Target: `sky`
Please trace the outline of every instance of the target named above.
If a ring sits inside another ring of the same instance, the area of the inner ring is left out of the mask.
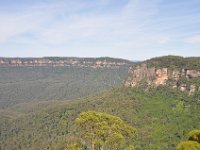
[[[105,56],[129,59],[132,60],[143,60],[159,56],[167,55],[194,56],[200,56],[200,0],[0,0],[0,56],[5,57],[32,57],[55,56],[60,56],[64,57],[68,56],[87,57],[101,57]]]

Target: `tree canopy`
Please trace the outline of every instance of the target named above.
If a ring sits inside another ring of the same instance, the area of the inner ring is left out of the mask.
[[[98,149],[99,150],[109,149],[116,150],[120,148],[130,138],[135,134],[136,130],[136,129],[128,125],[122,120],[118,117],[104,113],[92,111],[87,111],[89,112],[81,112],[77,119],[76,117],[75,123],[80,131],[79,130],[79,135],[84,141],[88,146],[90,150]]]
[[[177,147],[177,150],[200,150],[200,130],[191,130],[193,131],[189,132],[189,139],[188,141],[180,142]]]

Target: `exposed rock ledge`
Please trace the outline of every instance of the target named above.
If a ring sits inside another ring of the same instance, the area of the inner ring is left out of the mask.
[[[171,70],[167,68],[162,68],[156,69],[155,67],[149,68],[148,68],[146,64],[140,64],[142,65],[134,66],[133,66],[130,68],[128,77],[124,84],[127,87],[136,87],[141,85],[144,84],[148,86],[168,85],[173,88],[177,88],[181,91],[185,91],[188,92],[189,95],[193,95],[195,92],[200,90],[200,87],[197,87],[195,84],[191,83],[188,85],[181,82],[180,83],[181,79],[184,79],[188,81],[192,80],[192,79],[200,77],[200,72],[195,70],[184,69],[184,68],[180,70],[177,69]]]
[[[127,60],[111,58],[89,58],[63,57],[46,57],[42,58],[0,58],[0,67],[14,66],[26,66],[30,67],[41,66],[51,66],[55,67],[60,66],[60,67],[65,66],[74,66],[83,67],[102,68],[115,68],[124,67],[124,66],[128,67],[132,65],[132,62],[131,62]]]

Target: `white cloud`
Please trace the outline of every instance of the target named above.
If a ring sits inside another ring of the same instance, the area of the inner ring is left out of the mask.
[[[171,39],[167,36],[161,36],[160,38],[159,36],[158,42],[161,44],[165,44],[169,42],[170,40]]]
[[[114,3],[114,1],[99,0],[99,3],[88,3],[91,5],[88,5],[80,1],[74,2],[69,2],[64,1],[60,3],[52,3],[35,6],[22,10],[18,15],[11,14],[4,16],[0,16],[1,23],[0,34],[1,32],[0,39],[1,43],[9,41],[12,37],[16,38],[21,36],[20,34],[28,33],[32,33],[41,43],[54,44],[64,44],[69,42],[73,40],[92,40],[101,41],[110,40],[110,43],[118,37],[122,38],[125,40],[130,40],[134,36],[140,35],[143,25],[149,20],[151,16],[154,12],[156,5],[154,1],[150,3],[148,0],[144,0],[146,5],[137,0],[130,0],[119,12],[105,14],[96,10],[86,10],[91,7],[97,8],[102,7],[110,3]],[[148,12],[144,11],[148,8]]]
[[[50,27],[54,22],[58,22],[57,18],[59,17],[57,16],[64,17],[68,17],[67,15],[74,12],[81,10],[81,9],[86,7],[90,7],[90,5],[87,5],[83,3],[75,3],[70,1],[66,2],[67,1],[61,1],[57,3],[53,1],[52,2],[44,3],[40,3],[36,5],[30,6],[23,8],[19,11],[6,13],[2,12],[0,16],[1,25],[0,28],[0,43],[5,43],[9,41],[13,38],[21,38],[21,34],[27,33],[30,34],[30,33],[38,37],[40,37],[41,31],[45,30],[45,29]]]
[[[20,35],[28,32],[29,33],[33,33],[40,29],[44,19],[45,20],[49,17],[45,15],[44,14],[42,11],[24,11],[21,13],[14,14],[0,15],[1,26],[0,27],[0,43],[4,43],[17,36],[22,36]]]
[[[200,35],[196,35],[191,37],[190,37],[185,40],[187,43],[194,44],[200,44]]]
[[[165,4],[164,0],[134,0],[120,1],[120,5],[116,6],[117,0],[98,0],[94,1],[88,0],[84,1],[80,0],[69,1],[71,0],[64,0],[58,1],[54,0],[48,1],[41,3],[35,3],[33,6],[27,5],[27,8],[23,8],[17,12],[1,13],[0,18],[1,23],[0,28],[0,41],[1,45],[18,44],[16,48],[12,47],[14,49],[18,50],[22,47],[32,50],[30,47],[35,47],[37,44],[38,52],[42,55],[49,50],[52,54],[63,53],[57,49],[62,49],[64,54],[66,54],[65,49],[68,48],[73,51],[77,51],[78,54],[87,49],[88,51],[99,54],[102,48],[104,51],[103,56],[108,50],[111,54],[121,50],[124,51],[135,50],[140,49],[140,52],[145,49],[157,49],[170,48],[171,44],[175,44],[172,46],[181,46],[187,43],[199,43],[200,36],[191,37],[186,39],[184,44],[179,44],[183,41],[184,37],[188,37],[192,31],[194,25],[200,23],[200,14],[196,14],[190,13],[182,15],[172,15],[176,13],[175,8],[166,13],[166,8],[171,6],[166,6],[165,10],[161,10],[160,6],[160,2]],[[178,8],[180,3],[179,1],[172,7]],[[27,44],[29,47],[22,46]],[[196,31],[194,28],[194,34]]]

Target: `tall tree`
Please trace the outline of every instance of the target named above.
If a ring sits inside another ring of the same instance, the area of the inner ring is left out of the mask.
[[[81,112],[77,119],[76,117],[75,123],[77,126],[79,130],[80,136],[85,142],[89,146],[90,150],[98,149],[99,150],[104,150],[104,148],[108,148],[113,150],[117,150],[118,149],[130,138],[135,134],[136,130],[136,129],[128,125],[122,120],[118,117],[104,113],[92,111],[87,111],[89,112]]]
[[[179,150],[200,150],[200,130],[191,130],[193,131],[189,132],[189,137],[188,141],[181,142],[178,144],[176,149]]]

